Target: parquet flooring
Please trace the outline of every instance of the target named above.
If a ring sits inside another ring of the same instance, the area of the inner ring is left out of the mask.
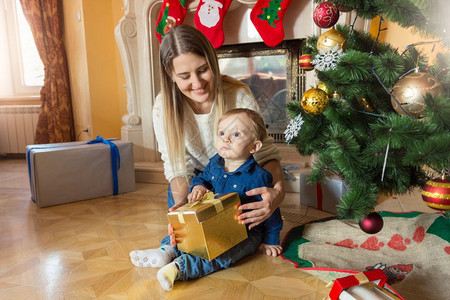
[[[157,247],[162,237],[167,233],[166,202],[167,184],[137,184],[135,192],[39,209],[31,200],[25,159],[10,160],[0,159],[0,299],[201,299],[324,299],[331,289],[325,287],[326,283],[301,270],[296,269],[293,264],[282,259],[256,254],[245,259],[228,269],[217,272],[203,278],[186,282],[177,281],[173,290],[169,292],[163,291],[156,278],[157,269],[135,268],[128,259],[130,250]],[[319,218],[330,216],[330,214],[300,205],[299,194],[287,194],[281,209],[285,222],[281,237],[292,227]],[[405,211],[431,211],[423,204],[420,195],[412,195],[380,199],[377,210]]]
[[[31,202],[25,160],[0,160],[0,299],[212,299],[322,299],[330,292],[322,281],[297,269],[293,265],[279,257],[273,258],[259,253],[249,257],[228,269],[220,271],[203,278],[186,282],[177,281],[172,292],[166,292],[161,289],[156,278],[157,269],[144,269],[134,267],[129,260],[129,252],[134,249],[157,247],[161,238],[167,233],[166,204],[166,185],[154,184],[138,184],[135,192],[44,208],[39,208]],[[287,199],[282,209],[287,212],[282,237],[291,227],[327,214],[317,211],[307,215],[307,209]]]

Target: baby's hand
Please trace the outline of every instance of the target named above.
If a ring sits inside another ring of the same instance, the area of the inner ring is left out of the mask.
[[[190,203],[204,199],[203,198],[204,194],[205,194],[210,191],[205,187],[201,185],[197,185],[195,186],[194,186],[191,192],[187,197],[189,202]]]
[[[261,244],[260,248],[266,255],[275,257],[281,254],[282,251],[282,247],[279,245],[273,245]]]

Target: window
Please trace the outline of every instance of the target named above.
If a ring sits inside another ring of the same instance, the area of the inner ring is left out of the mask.
[[[25,96],[39,95],[44,79],[44,67],[37,51],[29,25],[24,16],[19,0],[3,0],[4,4],[0,9],[0,64],[4,66],[2,77],[10,77],[8,78],[1,78],[4,83],[0,83],[0,97],[5,98],[19,98]]]

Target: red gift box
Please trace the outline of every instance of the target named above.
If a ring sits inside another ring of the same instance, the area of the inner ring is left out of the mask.
[[[387,281],[387,277],[381,269],[377,269],[369,271],[363,272],[341,278],[335,280],[329,295],[330,300],[338,300],[340,295],[345,289],[370,282],[375,282],[378,286],[383,287]]]

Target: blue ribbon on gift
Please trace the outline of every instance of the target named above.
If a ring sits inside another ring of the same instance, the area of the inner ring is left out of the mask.
[[[113,143],[111,141],[116,139],[110,139],[104,140],[101,136],[97,136],[97,138],[93,140],[87,142],[87,144],[89,144],[102,143],[110,146],[111,162],[113,178],[113,195],[117,195],[118,193],[118,171],[120,168],[120,155],[118,147]]]
[[[100,136],[97,136],[97,138],[93,140],[87,142],[86,144],[102,143],[110,146],[111,160],[112,171],[113,177],[113,195],[118,195],[118,171],[120,168],[120,154],[118,146],[111,142],[118,139],[104,139]],[[39,147],[41,146],[31,147],[27,152],[27,161],[28,169],[30,184],[30,188],[32,188],[31,175],[31,165],[30,158],[31,150],[38,149],[46,149],[57,148],[68,147],[64,144],[56,144],[51,147]],[[36,201],[33,197],[31,201],[36,202]],[[81,145],[86,145],[84,144],[78,144]]]

